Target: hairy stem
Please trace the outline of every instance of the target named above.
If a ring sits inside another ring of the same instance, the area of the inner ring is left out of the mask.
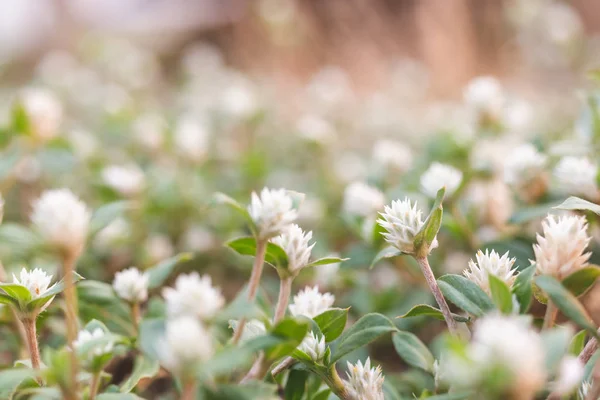
[[[78,324],[77,317],[78,313],[77,298],[74,283],[74,272],[76,257],[71,254],[66,254],[63,259],[63,267],[65,287],[64,294],[66,306],[67,344],[71,349],[77,336]],[[74,394],[78,393],[77,386],[78,364],[77,356],[75,351],[70,351],[70,358],[71,363],[70,374],[70,389]]]
[[[292,283],[293,279],[294,278],[290,277],[280,279],[280,287],[278,300],[277,305],[275,311],[273,323],[275,324],[282,320],[285,315],[291,293]]]
[[[131,304],[131,310],[132,318],[136,336],[138,336],[137,335],[139,331],[139,324],[141,320],[140,304],[136,301]]]
[[[598,348],[598,341],[596,338],[592,337],[587,343],[584,348],[581,352],[578,357],[581,363],[584,365],[587,363]]]
[[[36,322],[35,318],[27,318],[22,321],[26,336],[27,340],[27,345],[29,350],[32,368],[35,369],[39,369],[40,365],[40,356],[38,343],[37,336],[36,326]]]
[[[430,289],[434,296],[436,301],[438,304],[451,334],[456,335],[458,334],[458,330],[456,322],[453,318],[451,312],[447,303],[440,290],[430,265],[426,256],[422,257],[415,257],[418,263]]]
[[[251,304],[255,300],[263,270],[266,249],[268,241],[264,239],[257,240],[256,253],[248,289],[248,299]],[[233,338],[233,344],[238,343],[246,323],[246,319],[241,319]]]
[[[182,391],[181,398],[179,399],[184,400],[195,400],[196,398],[196,381],[193,379],[189,379],[184,385]]]
[[[92,377],[92,380],[90,384],[90,391],[88,400],[94,400],[99,389],[100,384],[101,372],[102,371],[95,373],[94,373]]]
[[[542,329],[549,329],[553,327],[556,318],[558,313],[558,310],[550,300],[548,300],[547,306],[544,318]]]

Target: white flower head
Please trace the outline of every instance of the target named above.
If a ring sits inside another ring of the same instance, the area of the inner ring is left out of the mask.
[[[296,128],[299,134],[303,139],[323,145],[333,143],[336,138],[335,128],[325,119],[317,115],[308,114],[301,117],[296,124]]]
[[[489,250],[483,251],[479,250],[476,254],[476,258],[477,262],[470,260],[468,264],[469,268],[464,270],[463,274],[470,280],[477,284],[481,289],[490,295],[489,275],[494,275],[505,283],[511,288],[517,276],[517,270],[513,266],[516,260],[515,258],[510,258],[508,250],[504,255],[500,256],[500,254],[493,250],[490,253]]]
[[[369,357],[363,365],[359,360],[354,366],[348,362],[348,380],[344,383],[352,399],[361,400],[384,400],[383,387],[384,378],[380,366],[372,368],[371,366],[370,358]]]
[[[373,145],[372,156],[375,162],[380,165],[386,167],[390,167],[398,171],[403,172],[407,171],[411,167],[413,160],[413,155],[411,149],[402,143],[401,142],[387,139],[380,139]]]
[[[561,396],[566,396],[574,392],[580,385],[584,376],[584,366],[578,358],[573,356],[566,356],[560,363],[557,379],[552,383],[553,391]]]
[[[153,234],[148,237],[144,244],[145,251],[149,258],[153,263],[159,262],[167,258],[171,257],[174,253],[174,249],[171,240],[167,235],[163,234]]]
[[[414,243],[414,237],[420,230],[424,224],[421,210],[417,208],[417,203],[412,204],[407,197],[403,201],[397,200],[392,202],[391,206],[385,206],[384,212],[380,214],[381,218],[377,220],[378,224],[387,231],[382,234],[386,241],[403,252],[411,254],[415,252]],[[438,246],[437,237],[430,246],[430,250]]]
[[[210,334],[202,324],[196,319],[189,316],[185,316],[167,321],[165,338],[161,341],[159,351],[159,357],[162,364],[170,370],[183,373],[199,363],[206,361],[211,358],[214,353],[214,349],[213,340]]]
[[[174,137],[174,141],[176,149],[179,153],[189,160],[195,162],[200,162],[204,160],[209,150],[209,146],[210,130],[207,122],[190,116],[183,116],[178,122],[175,128]]]
[[[484,112],[493,116],[498,116],[505,104],[505,98],[504,91],[501,84],[496,78],[489,76],[483,76],[472,79],[463,91],[463,96],[466,104],[471,107],[480,112]]]
[[[148,296],[148,290],[149,278],[147,274],[134,267],[132,267],[116,273],[113,282],[113,288],[119,297],[129,302],[138,303],[144,302]]]
[[[354,215],[365,217],[372,215],[382,209],[385,203],[385,198],[382,192],[376,188],[367,184],[360,182],[354,182],[347,186],[344,192],[343,208],[345,212]]]
[[[461,183],[462,179],[462,172],[452,166],[436,162],[433,162],[430,166],[422,175],[420,181],[421,191],[428,196],[435,199],[438,190],[445,186],[446,189],[446,196],[452,196]]]
[[[250,117],[258,111],[259,107],[259,102],[255,92],[249,84],[242,84],[244,83],[230,86],[224,90],[221,96],[221,102],[222,108],[228,115],[238,119],[245,119]]]
[[[562,158],[555,167],[554,172],[554,177],[560,190],[567,194],[578,195],[582,195],[592,199],[597,199],[599,194],[597,182],[598,170],[598,166],[587,158],[581,158],[569,156]]]
[[[201,277],[196,271],[186,275],[180,275],[175,282],[175,288],[168,287],[163,289],[162,293],[166,301],[168,315],[172,318],[183,316],[193,316],[204,320],[212,318],[223,306],[225,302],[220,289],[212,286],[211,276],[205,275]]]
[[[317,316],[331,308],[336,298],[330,293],[320,293],[317,285],[313,287],[307,287],[294,296],[293,303],[288,307],[293,316],[304,316],[312,318]]]
[[[142,170],[137,166],[133,164],[127,165],[113,165],[105,167],[102,171],[102,178],[105,184],[117,192],[124,196],[134,196],[138,194],[143,190],[145,183],[145,176]]]
[[[133,122],[132,128],[135,139],[143,147],[151,151],[156,151],[160,150],[164,143],[165,139],[164,133],[168,127],[163,116],[153,113],[148,113],[140,116]]]
[[[28,118],[31,125],[32,132],[39,140],[49,140],[58,136],[61,123],[63,119],[63,108],[58,98],[49,90],[39,89],[29,89],[24,91],[21,96],[21,101]]]
[[[50,275],[41,269],[37,268],[29,271],[22,267],[18,278],[13,273],[13,282],[26,287],[31,294],[33,300],[34,299],[44,296],[45,292],[47,292],[50,287],[50,283],[52,279],[52,275]]]
[[[77,339],[73,343],[73,349],[80,350],[84,346],[93,341],[99,340],[105,336],[105,332],[100,328],[97,328],[92,331],[85,330],[81,330],[78,334]],[[102,343],[98,343],[97,345],[93,345],[86,351],[86,355],[89,357],[103,356],[102,355],[110,353],[114,347],[114,343],[112,341],[108,341],[106,344]]]
[[[292,198],[285,189],[273,189],[263,188],[258,196],[254,191],[251,196],[251,202],[248,207],[248,211],[259,231],[259,236],[264,239],[273,237],[283,233],[297,218],[298,214],[294,207]]]
[[[547,157],[541,153],[531,143],[527,143],[519,146],[512,152],[508,155],[503,164],[504,180],[508,185],[520,186],[527,183],[542,174],[547,161]]]
[[[309,242],[312,238],[312,232],[305,233],[298,225],[292,224],[280,235],[272,239],[271,242],[283,248],[286,253],[288,260],[288,269],[290,273],[295,274],[297,273],[309,263],[312,249],[316,243],[309,244]]]
[[[244,342],[259,336],[266,334],[266,329],[265,325],[261,320],[253,319],[246,322],[244,326],[243,331],[240,337],[240,341]],[[229,323],[230,326],[236,335],[239,324],[239,321],[235,320],[230,320]]]
[[[59,250],[74,255],[79,255],[83,248],[86,240],[91,214],[85,204],[80,200],[68,189],[57,189],[44,192],[39,199],[34,202],[31,218],[32,223],[48,243],[54,246]]]
[[[587,234],[587,223],[585,217],[581,216],[563,216],[558,218],[553,215],[548,215],[546,219],[542,222],[543,236],[537,233],[537,243],[533,247],[535,255],[537,272],[540,274],[550,275],[560,279],[586,266],[591,253],[585,251],[591,239]]]
[[[322,360],[325,354],[326,348],[325,338],[322,334],[321,336],[315,335],[312,330],[305,338],[299,346],[298,349],[302,351],[308,355],[313,361],[317,362]]]

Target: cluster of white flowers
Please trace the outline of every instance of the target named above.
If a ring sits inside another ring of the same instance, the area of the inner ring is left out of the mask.
[[[293,303],[288,307],[293,316],[305,316],[311,318],[313,318],[331,308],[336,298],[330,293],[320,293],[317,285],[311,288],[307,287],[294,296]]]
[[[309,242],[312,238],[312,232],[304,233],[298,225],[292,224],[279,236],[275,237],[271,241],[283,248],[286,253],[288,260],[288,271],[294,275],[296,274],[309,263],[312,249],[316,243],[309,244]]]
[[[159,355],[162,364],[170,370],[179,373],[184,373],[192,370],[193,366],[200,362],[207,361],[214,353],[214,348],[213,339],[207,329],[195,318],[189,315],[167,320],[165,337],[160,345]]]
[[[83,202],[76,197],[69,189],[58,189],[44,192],[41,196],[33,205],[33,211],[31,216],[31,220],[33,224],[48,243],[56,247],[57,250],[73,255],[79,255],[83,248],[86,240],[91,213]]]
[[[148,274],[141,271],[134,267],[132,267],[116,273],[113,282],[113,288],[119,297],[129,302],[136,303],[140,303],[146,301],[148,296],[148,292],[149,278]]]
[[[433,162],[430,166],[423,174],[420,179],[421,191],[428,196],[435,199],[437,193],[442,187],[446,187],[446,196],[450,197],[453,195],[460,185],[462,180],[462,172],[452,166],[436,162]]]
[[[251,196],[251,203],[248,207],[248,211],[252,219],[258,228],[260,238],[267,239],[282,234],[297,218],[298,214],[294,207],[292,198],[285,189],[273,189],[263,188],[259,196],[254,191]]]
[[[244,342],[254,338],[266,334],[266,328],[265,324],[261,321],[256,319],[253,319],[246,322],[243,328],[242,333],[240,337],[240,341]],[[230,320],[229,324],[235,335],[239,326],[239,321],[235,320]]]
[[[205,320],[212,318],[223,306],[225,302],[220,289],[212,286],[211,276],[205,275],[201,277],[196,271],[191,273],[178,276],[175,282],[175,288],[168,287],[163,289],[162,293],[166,301],[167,310],[169,317],[173,318],[185,316],[193,316]]]
[[[508,155],[504,162],[504,181],[510,185],[520,187],[529,183],[534,179],[542,175],[547,162],[547,157],[541,153],[531,143],[527,143],[519,146],[512,152]]]
[[[89,343],[96,341],[104,337],[106,333],[101,328],[97,328],[92,331],[85,330],[81,330],[78,334],[77,338],[72,344],[74,349],[80,350]],[[86,352],[86,358],[94,357],[99,356],[110,353],[113,349],[114,345],[113,341],[108,341],[106,344],[100,343],[91,346]]]
[[[105,167],[102,171],[102,178],[105,184],[120,194],[128,197],[137,195],[143,190],[145,183],[145,176],[142,170],[136,165],[131,164],[127,165],[113,165]]]
[[[598,165],[593,163],[587,158],[581,158],[568,156],[562,158],[555,167],[554,172],[555,179],[560,190],[568,194],[577,195],[581,195],[597,201],[599,194],[597,179],[598,175]]]
[[[376,221],[386,232],[383,233],[385,240],[393,246],[406,253],[410,254],[415,252],[414,243],[414,237],[420,230],[424,224],[421,210],[417,208],[417,203],[412,204],[407,197],[403,201],[397,200],[392,202],[391,206],[385,206],[384,212],[380,213],[381,218]],[[430,250],[439,246],[436,238],[430,246]]]
[[[372,157],[376,163],[384,167],[389,167],[401,172],[406,172],[411,167],[413,160],[412,150],[401,142],[387,139],[382,139],[375,142],[372,152]]]
[[[302,342],[298,348],[300,350],[307,354],[313,361],[318,362],[322,360],[325,354],[326,348],[325,337],[322,335],[320,336],[311,331],[305,338]]]
[[[354,366],[348,362],[348,379],[345,383],[345,387],[352,400],[384,400],[383,387],[384,379],[380,366],[375,367],[371,367],[370,357],[366,361],[363,365],[359,360]]]
[[[511,288],[517,276],[517,269],[513,268],[516,258],[509,258],[509,254],[508,250],[502,257],[493,249],[490,253],[488,249],[484,252],[480,250],[476,254],[476,258],[477,262],[470,260],[468,264],[469,268],[464,270],[463,274],[469,279],[475,283],[490,295],[489,275],[493,275],[500,279]]]
[[[537,243],[533,247],[535,255],[536,267],[537,273],[554,276],[558,279],[562,279],[572,273],[586,266],[591,253],[585,252],[591,238],[587,233],[587,222],[584,216],[562,216],[557,218],[553,215],[548,215],[546,219],[542,222],[543,236],[537,233]]]
[[[24,268],[22,268],[18,277],[13,274],[13,282],[27,288],[31,294],[33,300],[43,296],[50,288],[50,284],[52,280],[52,275],[50,275],[41,269],[37,268],[29,271]]]
[[[343,206],[344,211],[352,215],[356,215],[365,217],[370,216],[382,209],[385,203],[385,198],[382,192],[376,188],[361,182],[354,182],[347,186],[344,192]]]

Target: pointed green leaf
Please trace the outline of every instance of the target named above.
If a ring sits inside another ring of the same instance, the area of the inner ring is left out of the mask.
[[[17,307],[18,307],[18,301],[12,297],[6,294],[2,293],[0,293],[0,304],[4,304],[11,305]]]
[[[268,242],[265,257],[265,261],[276,268],[286,268],[288,264],[287,255],[281,247],[273,243]],[[234,239],[225,244],[241,255],[245,255],[254,256],[256,253],[256,240],[252,237],[244,237],[240,238]]]
[[[132,207],[132,203],[129,201],[116,201],[103,205],[94,211],[90,221],[90,234],[94,235],[115,220],[121,217]]]
[[[320,314],[313,318],[319,327],[327,342],[331,342],[339,337],[342,333],[346,325],[348,313],[348,309],[332,308]]]
[[[532,297],[532,282],[533,276],[535,272],[535,266],[531,264],[531,266],[523,270],[518,274],[513,287],[512,291],[516,297],[519,304],[520,309],[520,313],[526,313],[531,303]]]
[[[370,268],[373,268],[378,262],[382,260],[382,259],[395,257],[404,254],[406,254],[396,248],[391,246],[388,246],[379,251],[371,263]]]
[[[159,364],[156,360],[152,360],[142,355],[138,355],[135,360],[133,371],[127,380],[121,384],[120,389],[121,393],[127,393],[132,391],[136,387],[140,380],[147,378],[152,378],[158,373],[159,369]]]
[[[562,280],[562,285],[574,295],[578,297],[582,295],[587,292],[587,290],[591,288],[596,281],[600,274],[600,267],[594,265],[590,265],[586,267],[574,272]]]
[[[302,400],[304,393],[306,389],[306,385],[309,377],[309,371],[303,370],[292,370],[288,375],[287,381],[284,392],[284,398],[287,400]]]
[[[311,262],[305,266],[308,267],[312,267],[330,264],[340,263],[344,261],[348,260],[348,258],[330,257],[324,257]]]
[[[425,255],[429,254],[429,249],[439,230],[441,225],[443,214],[443,209],[442,204],[445,193],[445,187],[442,187],[437,193],[432,209],[419,232],[415,235],[414,244],[415,252],[419,255]]]
[[[586,330],[582,330],[577,333],[577,334],[573,336],[569,345],[569,353],[574,356],[578,356],[581,352],[583,349],[585,345],[585,341],[587,334]]]
[[[332,357],[331,362],[335,362],[347,354],[357,349],[366,345],[381,336],[387,333],[392,332],[397,330],[394,324],[388,318],[381,314],[375,313],[365,315],[361,318],[351,327],[338,338],[339,344]]]
[[[27,368],[28,369],[7,369],[0,371],[0,399],[10,399],[21,383],[27,379],[35,377],[37,373],[35,370]]]
[[[430,305],[426,304],[420,304],[416,305],[404,315],[397,317],[398,318],[407,318],[412,317],[427,316],[435,318],[439,320],[444,321],[444,317],[442,311]],[[467,317],[452,313],[453,319],[458,322],[467,322],[471,319]]]
[[[487,312],[495,309],[494,304],[484,291],[474,283],[461,275],[448,274],[443,276],[438,279],[438,285],[445,298],[463,310],[477,317],[481,317]]]
[[[567,198],[563,203],[552,208],[566,210],[571,210],[590,211],[600,215],[600,205],[595,204],[586,200],[574,196],[570,196],[572,197]]]
[[[164,260],[152,267],[146,270],[148,276],[149,281],[148,288],[153,289],[160,287],[168,278],[172,273],[176,266],[181,263],[186,262],[194,258],[192,253],[180,253],[180,254]]]
[[[490,288],[491,296],[494,303],[498,309],[502,312],[509,315],[512,311],[513,306],[512,301],[512,294],[508,286],[500,279],[496,276],[490,273],[488,276]]]
[[[9,296],[15,299],[21,304],[26,304],[31,300],[32,296],[29,290],[24,286],[19,284],[13,283],[1,283],[0,288]]]
[[[220,192],[218,192],[213,195],[213,204],[222,204],[227,205],[231,207],[241,215],[242,215],[248,224],[254,236],[258,231],[256,226],[248,211],[245,207],[229,196]]]
[[[542,218],[546,216],[551,208],[553,208],[557,205],[556,201],[551,203],[549,203],[528,207],[522,208],[518,210],[512,214],[508,221],[509,224],[520,224],[531,221],[538,218]]]
[[[402,331],[397,331],[392,336],[392,340],[397,353],[408,365],[433,373],[433,367],[435,359],[427,347],[421,341],[418,337],[411,333]]]

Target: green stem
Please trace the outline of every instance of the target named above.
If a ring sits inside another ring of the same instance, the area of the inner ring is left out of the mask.
[[[99,389],[100,384],[101,372],[101,371],[98,372],[93,374],[91,383],[90,384],[90,389],[89,400],[94,400]]]
[[[327,371],[327,375],[323,376],[322,377],[331,390],[336,395],[342,400],[353,400],[347,390],[343,381],[338,374],[335,365],[331,365]]]

